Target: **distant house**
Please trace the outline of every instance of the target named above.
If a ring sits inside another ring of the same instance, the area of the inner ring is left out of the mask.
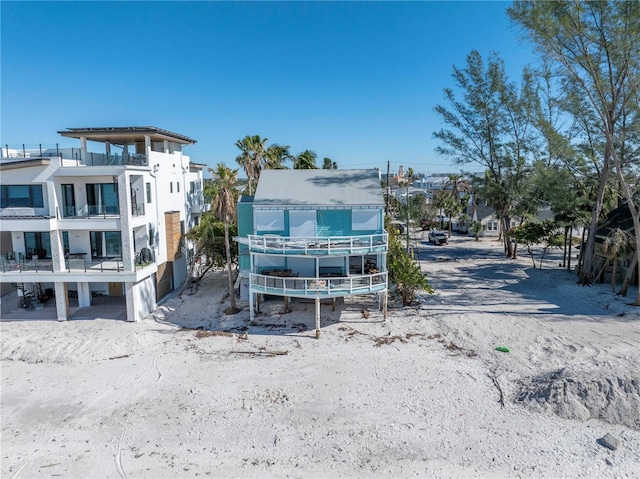
[[[479,236],[492,236],[499,237],[502,226],[501,222],[496,213],[495,209],[485,204],[479,204],[472,202],[470,204],[467,208],[466,213],[470,217],[471,221],[476,223],[479,222],[482,226],[482,230]],[[513,227],[517,224],[515,219],[511,219],[511,227]],[[469,232],[470,235],[474,233]]]
[[[261,295],[314,299],[316,307],[316,333],[319,334],[319,308],[321,299],[376,293],[386,316],[387,280],[386,261],[388,238],[384,228],[384,199],[378,170],[269,170],[263,171],[254,197],[243,197],[238,204],[238,231],[241,295],[248,294],[252,320]]]

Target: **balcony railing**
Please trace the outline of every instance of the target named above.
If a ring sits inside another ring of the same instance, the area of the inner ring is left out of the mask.
[[[19,273],[26,272],[53,272],[53,262],[49,259],[33,259],[29,260],[25,259],[11,260],[7,260],[3,258],[0,258],[0,269],[2,273],[19,272]]]
[[[144,203],[139,203],[141,204],[132,204],[132,216],[144,216],[145,214],[145,207]]]
[[[75,158],[68,158],[76,161],[76,166],[147,166],[148,164],[146,155],[142,154],[111,154],[87,152],[84,162],[81,159],[80,152],[76,151]],[[67,163],[62,166],[69,166]]]
[[[62,217],[65,219],[81,219],[102,218],[102,219],[119,217],[119,206],[110,206],[86,205],[85,206],[76,210],[75,206],[62,207]],[[133,205],[132,209],[137,207],[139,205]],[[142,214],[144,214],[144,205],[143,210]]]
[[[121,258],[117,257],[110,257],[102,259],[90,260],[70,258],[65,259],[65,271],[70,273],[73,272],[83,272],[87,273],[96,272],[125,272],[124,264]],[[48,259],[28,260],[24,259],[16,260],[6,260],[0,257],[0,270],[3,273],[25,273],[54,272],[53,264],[52,260]],[[153,257],[145,257],[141,259],[141,255],[137,253],[134,265],[136,271],[144,268],[155,262]]]
[[[281,296],[304,297],[332,297],[362,294],[381,291],[387,289],[387,272],[379,272],[381,273],[340,277],[318,278],[280,277],[250,273],[251,291]]]
[[[302,255],[362,254],[372,252],[387,251],[388,233],[379,234],[356,236],[340,236],[305,238],[297,237],[289,237],[273,235],[248,235],[250,251],[275,254]]]
[[[7,144],[2,150],[2,158],[28,159],[47,158],[58,158],[65,161],[61,161],[61,166],[148,166],[147,156],[144,154],[111,154],[87,152],[84,162],[82,159],[82,150],[79,148],[59,148],[58,143],[53,147],[44,148],[41,143],[38,148],[26,148],[24,144],[19,148],[10,150]]]

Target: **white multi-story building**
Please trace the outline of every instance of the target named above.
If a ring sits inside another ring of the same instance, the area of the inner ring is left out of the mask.
[[[36,151],[3,149],[0,164],[1,181],[0,230],[0,268],[3,293],[30,284],[32,291],[48,291],[55,296],[57,318],[62,321],[69,317],[69,297],[76,298],[79,307],[91,306],[94,296],[126,296],[126,320],[139,321],[155,308],[156,301],[186,280],[189,249],[183,237],[198,221],[206,207],[203,196],[203,164],[192,163],[182,150],[196,141],[185,136],[154,127],[111,127],[106,128],[72,128],[59,132],[62,136],[79,140],[79,148],[40,150]],[[100,144],[99,152],[90,152],[88,144]]]

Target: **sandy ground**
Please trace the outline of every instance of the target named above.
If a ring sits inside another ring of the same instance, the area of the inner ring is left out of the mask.
[[[575,285],[575,277],[557,268],[534,270],[529,259],[504,260],[498,243],[458,237],[441,249],[425,244],[421,264],[437,291],[405,309],[392,300],[385,323],[373,297],[349,298],[332,311],[330,303],[323,304],[321,338],[314,339],[313,302],[292,301],[292,313],[281,314],[281,300],[267,300],[255,325],[249,323],[248,305],[236,316],[225,316],[224,277],[219,271],[208,275],[196,294],[167,299],[154,314],[138,325],[115,320],[9,321],[1,322],[1,477],[164,477],[638,477],[640,470],[640,309],[627,305],[637,290],[626,299],[614,297],[606,284],[585,288]],[[621,442],[615,452],[596,442],[608,432]],[[509,347],[510,353],[495,351],[498,346]],[[457,258],[455,251],[473,252]]]

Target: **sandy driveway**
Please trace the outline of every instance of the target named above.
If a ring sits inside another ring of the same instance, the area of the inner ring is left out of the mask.
[[[482,242],[487,253],[464,259],[424,260],[421,265],[438,291],[408,309],[392,303],[386,324],[371,298],[347,301],[332,312],[330,304],[322,306],[322,334],[319,341],[313,335],[313,303],[292,302],[293,313],[280,314],[281,301],[266,301],[257,326],[249,325],[247,308],[235,317],[224,317],[224,279],[220,273],[210,275],[195,295],[169,299],[150,318],[138,324],[102,320],[57,322],[1,322],[2,477],[558,477],[635,477],[640,469],[639,365],[640,317],[638,310],[611,296],[607,284],[581,289],[570,275],[558,270],[533,270],[529,260],[508,261],[495,254],[496,243]],[[609,432],[621,441],[614,452],[595,442]],[[455,238],[450,247],[479,248],[465,238]],[[496,352],[497,345],[509,347],[510,353]]]

